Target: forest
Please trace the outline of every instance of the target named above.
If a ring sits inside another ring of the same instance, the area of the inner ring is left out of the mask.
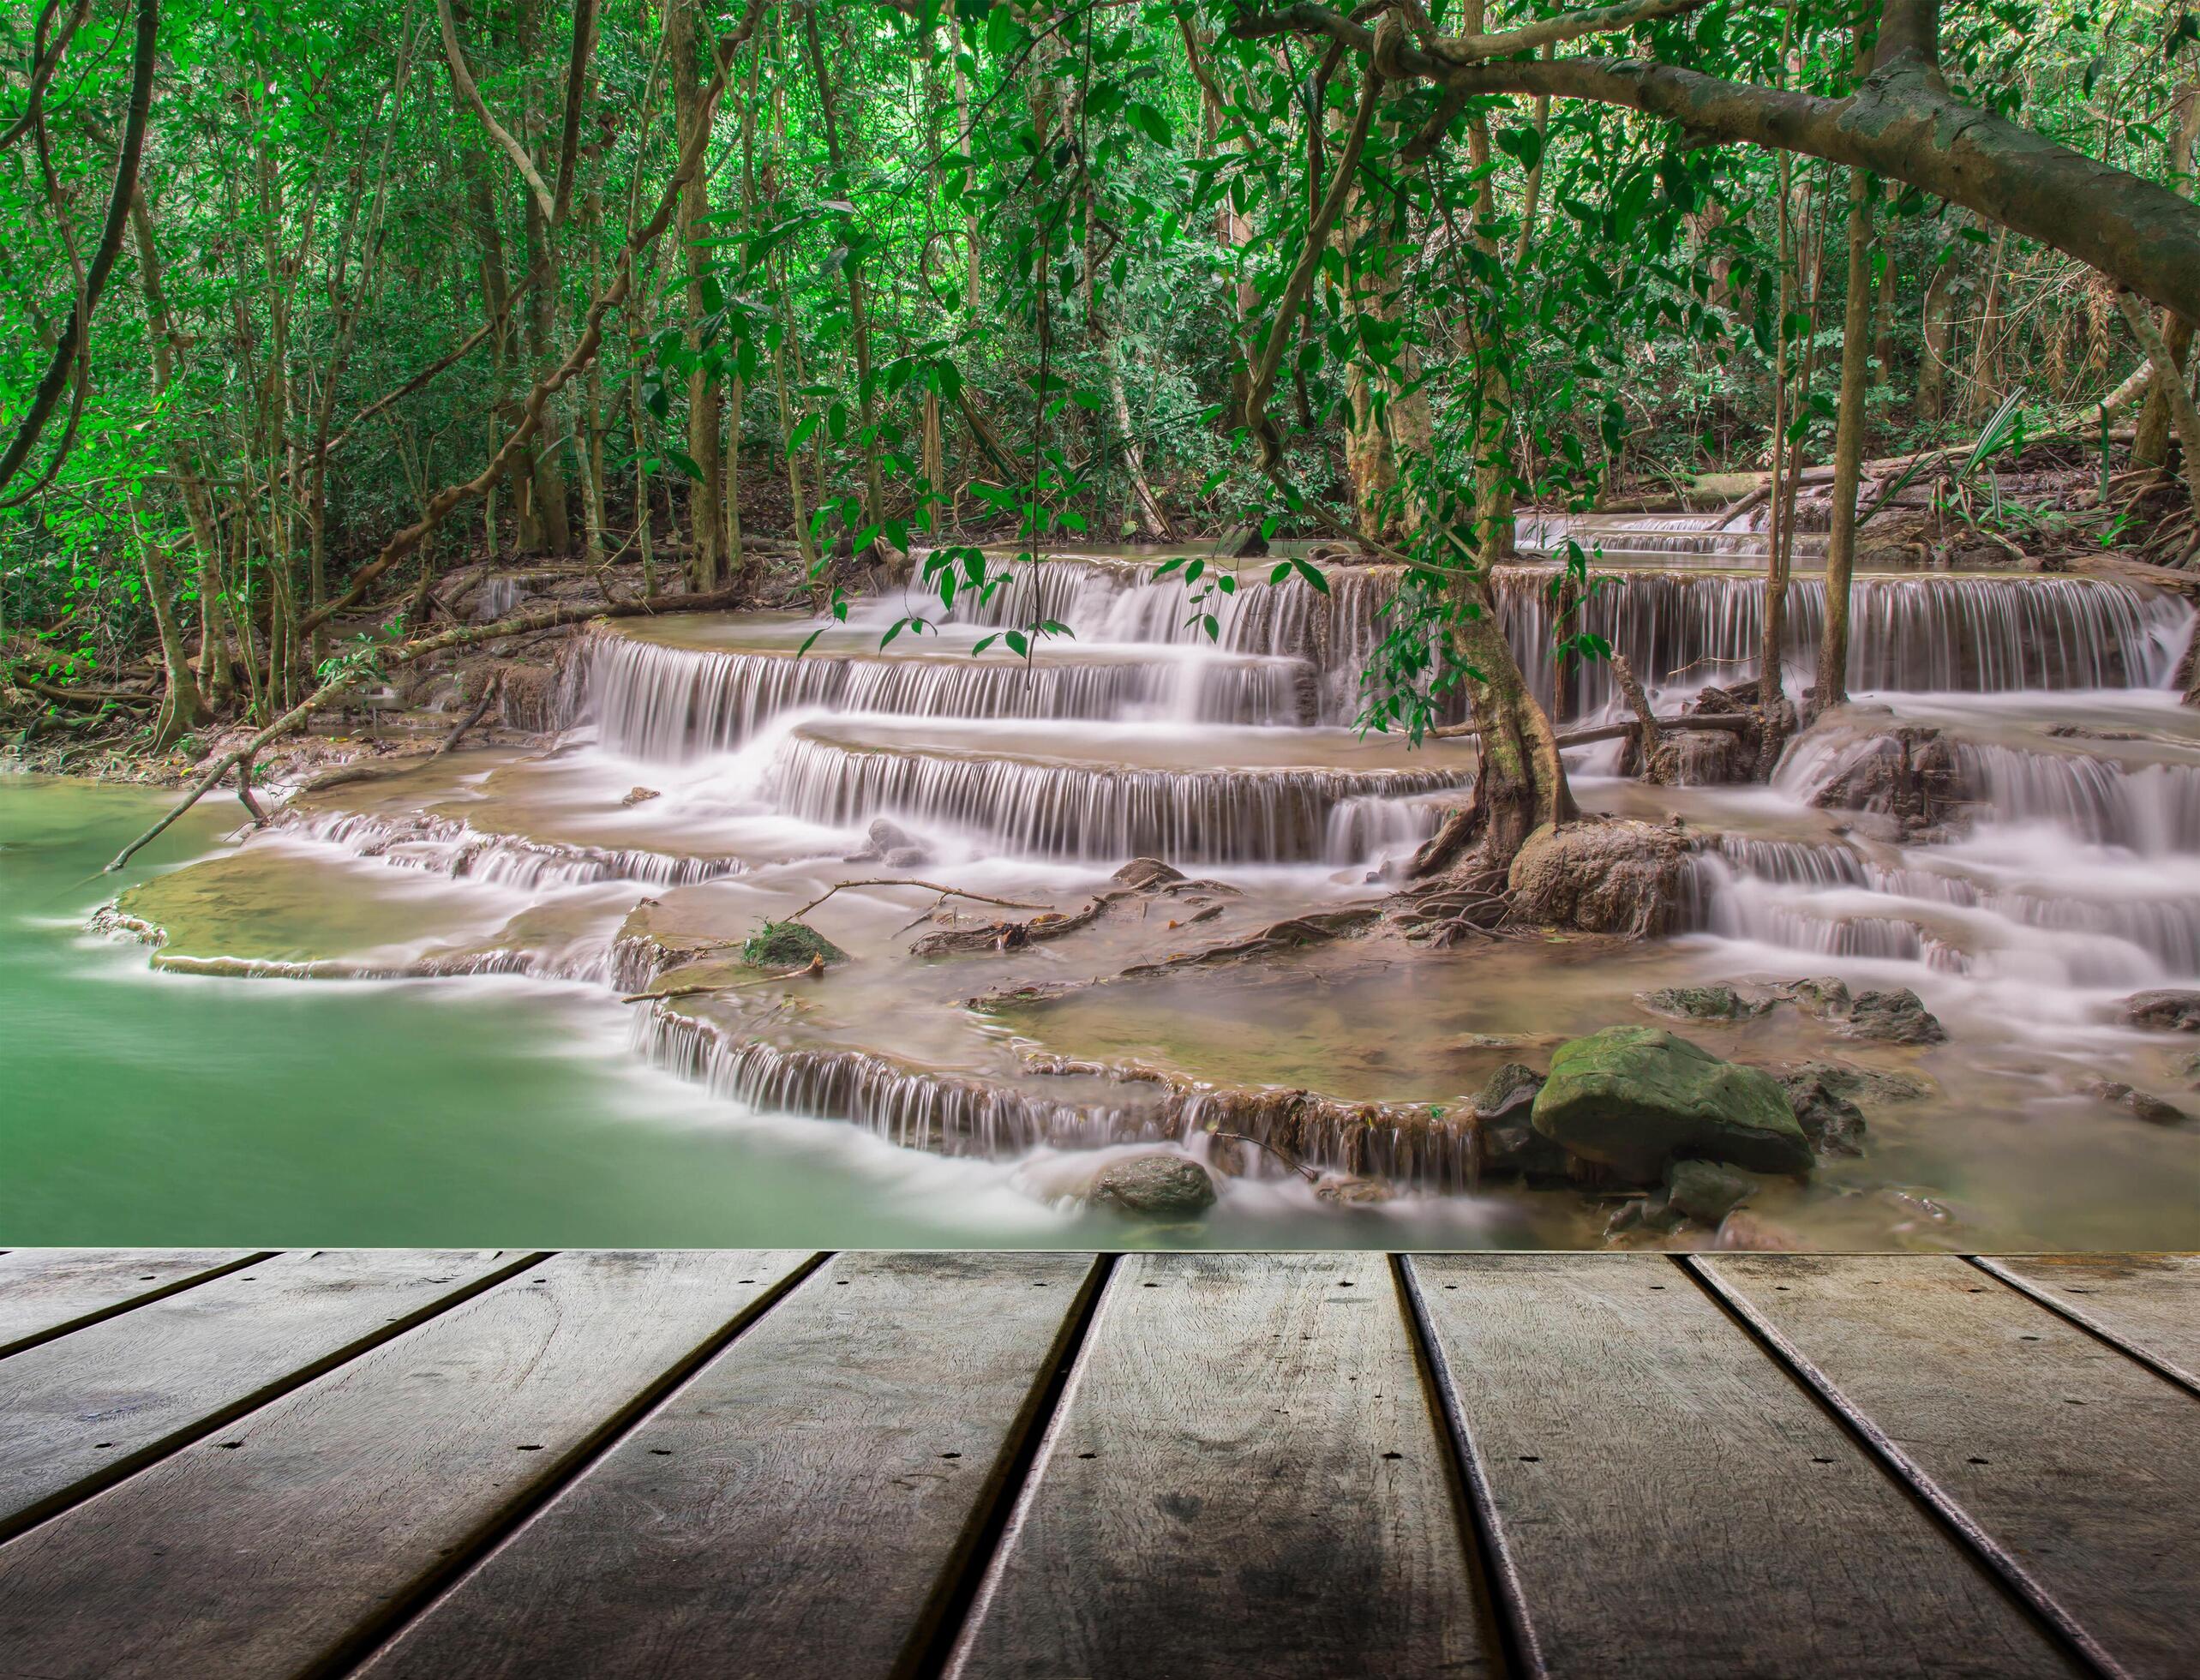
[[[943,603],[992,577],[976,539],[1024,545],[1262,532],[1354,538],[1428,581],[1427,621],[1457,611],[1442,585],[1512,553],[1514,509],[1701,506],[1707,476],[1766,471],[1795,489],[1864,459],[1948,452],[1903,486],[1957,508],[1969,542],[2022,553],[2077,543],[2178,566],[2192,559],[2185,387],[2146,371],[2158,346],[2183,361],[2195,312],[2191,186],[2198,23],[2176,6],[1976,5],[1938,27],[1931,8],[1657,3],[1518,16],[1225,4],[696,6],[105,7],[52,2],[11,19],[7,39],[4,612],[11,705],[35,729],[125,711],[160,747],[208,719],[277,717],[329,667],[432,621],[440,579],[464,563],[557,558],[637,570],[642,587],[768,599],[855,586],[850,557],[922,562]],[[1987,461],[2054,443],[2087,484],[2043,501],[1954,471],[1977,444]],[[1373,689],[1372,722],[1410,725],[1464,662],[1431,663],[1410,634]],[[1902,124],[1944,125],[1921,149]]]
[[[588,985],[647,1061],[763,1111],[852,1122],[902,1148],[1012,1163],[1040,1203],[1281,1217],[1522,1184],[1508,1218],[1538,1240],[1707,1240],[1754,1209],[1831,1242],[1969,1221],[2005,1238],[2093,1228],[2055,1185],[2113,1111],[2116,1183],[2173,1222],[2200,1013],[2199,432],[2191,341],[2200,314],[2200,12],[2178,0],[15,0],[0,36],[0,720],[18,767],[173,789],[99,833],[108,873],[165,834],[216,849],[96,908],[95,927],[153,944],[156,968],[243,978],[529,976]],[[1618,1081],[1707,1080],[1718,1137],[1564,1100],[1562,1067],[1586,1056]],[[1990,1112],[2059,1116],[2054,1146],[2007,1156]]]

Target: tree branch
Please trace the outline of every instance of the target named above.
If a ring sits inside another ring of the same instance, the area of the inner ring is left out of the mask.
[[[127,223],[129,202],[135,190],[152,96],[159,23],[159,0],[138,0],[132,92],[101,237],[87,273],[79,304],[55,346],[49,365],[4,454],[0,454],[0,489],[13,480],[35,445],[63,389],[70,384],[70,369],[87,348],[91,320],[119,250]]]
[[[454,87],[499,147],[513,163],[547,220],[555,220],[555,198],[542,177],[526,148],[498,122],[488,108],[470,71],[457,33],[450,0],[436,0],[445,50]],[[576,17],[576,55],[582,46],[581,18]]]
[[[1879,67],[1850,98],[1833,99],[1724,80],[1647,60],[1579,57],[1458,66],[1401,44],[1387,61],[1386,72],[1437,81],[1457,103],[1487,93],[1544,95],[1612,105],[1670,119],[1694,135],[1808,155],[1906,182],[2072,256],[2190,320],[2200,320],[2200,209],[2167,188],[2091,159],[1945,93],[1928,39],[1936,11],[1932,0],[1887,0]],[[1373,57],[1375,33],[1320,4],[1299,3],[1233,21],[1232,33],[1249,39],[1288,33],[1324,35]]]

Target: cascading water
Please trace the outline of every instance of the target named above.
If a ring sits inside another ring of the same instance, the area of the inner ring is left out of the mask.
[[[1472,745],[1358,734],[1363,667],[1395,621],[1401,573],[1386,567],[1329,567],[1324,591],[1249,567],[1242,589],[1207,600],[1148,561],[1084,556],[1022,566],[995,591],[886,641],[917,595],[861,604],[845,626],[782,614],[653,617],[596,629],[573,644],[557,694],[560,744],[477,772],[441,765],[297,804],[279,821],[284,842],[406,867],[381,879],[393,900],[476,894],[480,921],[431,945],[370,927],[350,957],[270,957],[255,972],[320,975],[530,974],[658,996],[633,1011],[640,1053],[755,1111],[841,1119],[896,1147],[1002,1160],[1123,1146],[1246,1149],[1250,1172],[1315,1203],[1280,1159],[1449,1193],[1475,1186],[1484,1155],[1460,1105],[1499,1058],[1538,1060],[1549,1035],[1634,1020],[1640,979],[1759,981],[1835,973],[1856,986],[1913,985],[1951,1019],[1966,1075],[2023,1059],[2094,1043],[2131,990],[2200,981],[2200,725],[2166,689],[2194,615],[2176,597],[2109,578],[1876,574],[1856,581],[1850,687],[1863,699],[1794,742],[1772,787],[1645,788],[1590,772],[1612,757],[1574,754],[1583,806],[1680,820],[1693,844],[1679,939],[1625,950],[1526,937],[1421,956],[1386,938],[1223,966],[1275,928],[1382,897],[1369,872],[1429,839],[1472,787]],[[1590,532],[1606,548],[1694,562],[1606,572],[1569,623],[1610,639],[1669,711],[1697,688],[1753,674],[1764,589],[1744,566],[1762,535],[1638,517]],[[1493,579],[1507,631],[1538,695],[1551,702],[1556,568],[1524,562]],[[801,914],[854,959],[813,984],[800,963],[736,960],[761,926]],[[1825,597],[1805,575],[1789,599],[1790,682],[1809,683]],[[1754,1060],[1815,1053],[1787,1011],[1735,1024]],[[1232,1055],[1280,1010],[1305,1010],[1306,1060]],[[1015,1000],[1058,985],[1101,1017],[1095,1048]],[[1562,676],[1574,719],[1616,710],[1610,668],[1592,659]],[[1148,896],[1109,875],[1140,854],[1183,867],[1186,897]],[[1068,626],[1025,660],[981,638],[1040,619]],[[235,969],[218,941],[171,953],[172,965]],[[1214,1001],[1234,975],[1252,989],[1237,1023]],[[1137,1015],[1147,987],[1168,999],[1157,1023]],[[1036,1069],[1053,1052],[1113,1059]]]
[[[1851,692],[2005,692],[2161,687],[2167,679],[2189,633],[2192,610],[2174,597],[2109,579],[1973,574],[1883,574],[1858,577],[1851,602]],[[1654,692],[1681,695],[1753,675],[1761,644],[1763,579],[1732,571],[1609,572],[1567,622],[1608,640]],[[1361,712],[1360,673],[1391,627],[1400,573],[1386,567],[1333,569],[1326,595],[1295,579],[1207,602],[1218,621],[1217,646],[1235,653],[1299,659],[1319,674],[1319,723],[1349,725]],[[1147,568],[1066,557],[1045,561],[984,602],[958,601],[954,620],[996,627],[1040,615],[1066,624],[1080,637],[1112,643],[1190,643],[1207,639],[1191,590],[1175,579],[1153,582]],[[1550,566],[1500,567],[1493,578],[1509,638],[1540,702],[1551,705],[1557,687],[1550,652],[1560,607]],[[1823,579],[1802,575],[1790,584],[1785,646],[1791,687],[1813,681],[1825,605]],[[1607,664],[1577,660],[1567,670],[1570,716],[1607,711],[1617,696]]]

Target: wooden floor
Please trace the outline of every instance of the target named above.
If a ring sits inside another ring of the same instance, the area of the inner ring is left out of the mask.
[[[742,1676],[1293,1677],[2200,1675],[2200,1257],[1205,1254],[21,1251],[0,1254],[0,1676]]]

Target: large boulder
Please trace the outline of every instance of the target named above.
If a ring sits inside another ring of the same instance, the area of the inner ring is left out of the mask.
[[[2200,1032],[2200,991],[2181,990],[2161,990],[2139,993],[2125,1000],[2125,1020],[2131,1025],[2158,1030]]]
[[[1821,765],[1808,797],[1811,803],[1822,808],[1871,813],[1897,819],[1906,832],[1919,833],[1947,821],[1979,792],[1969,784],[1962,759],[1938,729],[1927,727],[1889,727],[1874,733],[1857,715],[1835,713],[1797,747],[1805,763],[1815,758]],[[1851,737],[1830,754],[1819,746],[1820,740],[1839,741],[1845,733]]]
[[[1693,1043],[1661,1029],[1619,1026],[1559,1046],[1533,1109],[1534,1127],[1580,1160],[1600,1165],[1630,1182],[1656,1183],[1673,1159],[1691,1157],[1722,1161],[1766,1173],[1806,1174],[1813,1168],[1813,1151],[1778,1083],[1761,1071],[1721,1060]]]
[[[1157,1152],[1128,1156],[1108,1162],[1093,1178],[1088,1193],[1090,1203],[1142,1218],[1167,1221],[1199,1218],[1214,1207],[1218,1197],[1212,1176],[1202,1164],[1182,1155]]]
[[[1676,931],[1687,895],[1690,843],[1680,830],[1630,819],[1610,819],[1543,827],[1530,836],[1510,866],[1508,885],[1515,918],[1530,923],[1637,938],[1653,937]]]

